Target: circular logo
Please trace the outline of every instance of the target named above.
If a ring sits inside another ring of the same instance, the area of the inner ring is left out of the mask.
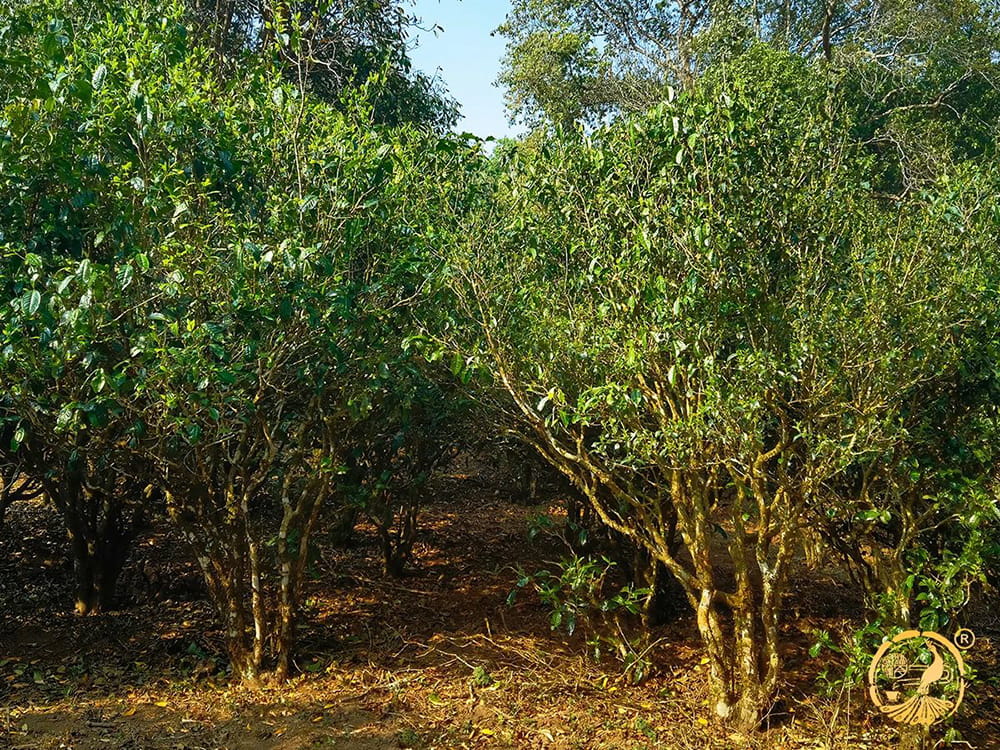
[[[965,628],[960,628],[955,634],[953,640],[958,647],[963,650],[967,650],[974,645],[976,638],[972,630]]]
[[[966,668],[962,655],[956,645],[936,632],[928,631],[906,630],[880,646],[871,663],[868,674],[869,695],[881,712],[897,723],[930,725],[955,713],[964,696]],[[961,645],[967,642],[971,645],[976,640],[971,631],[964,629],[956,633],[955,642]]]

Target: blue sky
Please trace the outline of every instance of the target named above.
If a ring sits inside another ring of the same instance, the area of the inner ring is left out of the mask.
[[[444,28],[436,36],[428,31],[415,34],[418,45],[410,55],[416,68],[430,75],[438,74],[451,94],[461,104],[463,117],[457,128],[484,137],[513,135],[515,131],[509,126],[503,106],[503,91],[494,85],[505,46],[503,37],[491,37],[490,33],[503,21],[509,8],[509,0],[416,0],[413,11],[423,19],[422,27],[429,28],[436,24]]]

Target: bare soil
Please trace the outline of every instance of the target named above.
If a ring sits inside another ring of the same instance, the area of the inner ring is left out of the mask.
[[[582,636],[551,631],[545,608],[528,594],[507,605],[518,565],[531,570],[562,554],[556,542],[528,540],[527,519],[540,512],[559,513],[558,496],[533,508],[512,502],[513,490],[455,479],[423,513],[412,575],[396,580],[383,578],[374,530],[362,526],[352,547],[338,548],[320,535],[317,558],[307,588],[298,677],[284,686],[231,687],[216,622],[182,542],[166,527],[154,528],[143,538],[124,575],[122,610],[83,618],[71,614],[72,577],[58,520],[41,502],[12,506],[0,542],[0,748],[93,750],[104,749],[245,750],[436,748],[776,748],[896,748],[897,731],[874,712],[861,688],[826,696],[816,678],[825,667],[836,673],[837,662],[808,656],[814,628],[844,635],[861,624],[862,612],[856,595],[836,571],[803,571],[788,614],[785,698],[770,718],[770,729],[748,738],[718,729],[711,720],[701,653],[691,617],[684,613],[656,631],[656,674],[638,687],[626,683],[615,660],[594,661]],[[1000,670],[996,659],[1000,625],[996,602],[983,601],[967,624],[980,636],[967,657],[977,672],[955,726],[974,748],[999,748]]]

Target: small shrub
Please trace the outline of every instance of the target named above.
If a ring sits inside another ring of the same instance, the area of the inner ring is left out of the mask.
[[[616,588],[609,580],[616,563],[605,557],[571,555],[552,565],[554,570],[542,569],[532,573],[519,572],[519,579],[508,597],[508,604],[513,604],[520,589],[531,588],[550,611],[550,623],[553,630],[561,629],[572,636],[579,628],[585,633],[588,646],[596,659],[609,652],[621,663],[624,677],[632,683],[642,682],[652,671],[651,646],[646,631],[631,635],[627,615],[639,615],[650,591],[627,584]]]

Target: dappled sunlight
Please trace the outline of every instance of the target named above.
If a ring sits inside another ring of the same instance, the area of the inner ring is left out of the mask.
[[[947,743],[993,748],[1000,714],[1000,24],[994,0],[759,1],[505,0],[494,8],[499,96],[521,137],[488,142],[455,130],[464,106],[411,57],[427,4],[420,0],[281,2],[269,0],[0,0],[0,750],[454,750],[922,750]],[[482,8],[476,33],[463,36],[469,70],[483,71]]]
[[[401,579],[382,578],[373,539],[362,533],[346,548],[325,548],[305,596],[310,615],[302,634],[297,676],[284,686],[231,687],[220,642],[204,636],[216,627],[205,601],[135,604],[119,612],[88,618],[56,615],[65,602],[51,599],[47,626],[33,626],[31,637],[0,661],[0,681],[15,699],[0,717],[0,728],[13,747],[54,750],[62,745],[87,750],[110,745],[123,748],[225,747],[234,750],[331,747],[359,750],[408,746],[553,748],[585,746],[619,747],[656,741],[677,748],[702,748],[719,735],[702,717],[707,712],[706,667],[693,625],[686,616],[656,631],[655,674],[638,687],[621,680],[614,662],[593,660],[581,634],[571,638],[549,627],[547,610],[525,591],[511,606],[505,601],[516,579],[510,561],[529,567],[542,564],[560,549],[551,542],[527,540],[527,520],[540,509],[497,499],[486,504],[495,523],[483,524],[472,511],[485,505],[472,493],[428,506],[413,573]],[[820,697],[811,678],[822,665],[808,658],[809,634],[790,633],[786,661],[798,677],[788,688],[789,700],[775,710],[769,740],[738,739],[740,747],[788,747],[824,728],[834,740],[845,735],[848,707],[857,721],[860,696]],[[838,595],[819,580],[808,597],[818,602],[801,626],[849,630],[853,623],[824,614],[835,610]],[[84,655],[67,635],[83,626],[88,633]],[[477,540],[479,556],[468,553],[470,541]],[[864,729],[875,740],[877,728]],[[353,571],[336,577],[336,569]]]

